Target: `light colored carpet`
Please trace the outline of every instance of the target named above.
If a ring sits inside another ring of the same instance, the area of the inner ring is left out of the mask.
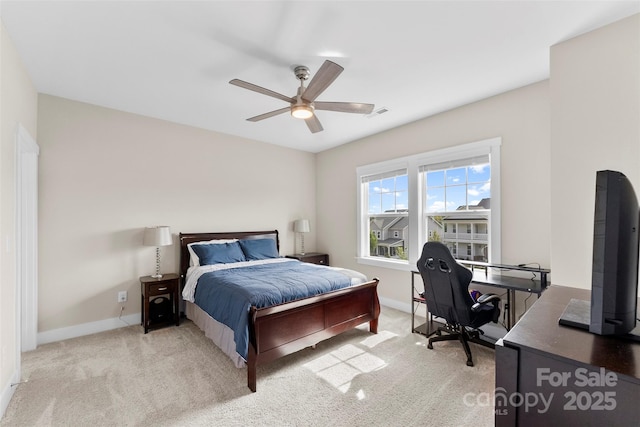
[[[18,385],[0,426],[304,426],[493,426],[493,407],[485,398],[494,392],[494,351],[471,343],[475,366],[467,367],[463,349],[458,341],[435,343],[433,351],[426,348],[426,337],[410,333],[410,315],[383,306],[377,335],[369,334],[366,325],[261,367],[258,371],[257,393],[251,393],[246,384],[246,369],[237,369],[227,357],[213,345],[193,323],[187,320],[178,327],[170,327],[143,334],[139,325],[40,346],[37,350],[23,354],[23,379],[28,382]]]

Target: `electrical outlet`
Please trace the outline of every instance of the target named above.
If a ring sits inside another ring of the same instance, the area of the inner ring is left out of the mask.
[[[127,291],[122,291],[118,292],[118,302],[126,302],[127,300]]]

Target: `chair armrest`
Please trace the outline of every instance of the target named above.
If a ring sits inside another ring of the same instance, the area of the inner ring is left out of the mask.
[[[490,303],[494,303],[494,307],[496,305],[496,301],[500,302],[500,298],[498,295],[494,294],[484,294],[479,297],[477,301],[471,308],[472,311],[476,312],[482,310],[482,307]]]

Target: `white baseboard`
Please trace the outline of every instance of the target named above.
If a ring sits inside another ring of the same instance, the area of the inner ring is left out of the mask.
[[[38,345],[55,342],[119,328],[131,325],[140,324],[141,316],[139,312],[119,318],[113,318],[56,329],[38,333],[37,338]],[[411,313],[411,305],[406,303],[383,297],[379,298],[381,305],[396,309],[407,313]]]
[[[2,419],[13,395],[15,390],[15,387],[11,385],[18,383],[20,379],[20,373],[17,371],[15,371],[8,383],[3,386],[2,391],[0,395],[0,419]]]
[[[141,313],[135,313],[130,315],[91,322],[73,326],[46,331],[38,333],[37,339],[38,345],[49,343],[96,333],[133,325],[140,324],[141,320]]]
[[[379,300],[381,305],[396,309],[403,312],[410,313],[412,312],[412,308],[411,304],[383,297],[379,297]]]

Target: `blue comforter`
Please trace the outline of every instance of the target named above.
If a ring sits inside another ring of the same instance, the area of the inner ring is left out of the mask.
[[[198,280],[195,295],[195,303],[217,321],[233,329],[237,353],[247,360],[248,348],[248,332],[249,310],[252,305],[261,308],[308,297],[351,286],[351,281],[348,276],[332,269],[302,262],[292,261],[280,263],[234,268],[205,273]]]

